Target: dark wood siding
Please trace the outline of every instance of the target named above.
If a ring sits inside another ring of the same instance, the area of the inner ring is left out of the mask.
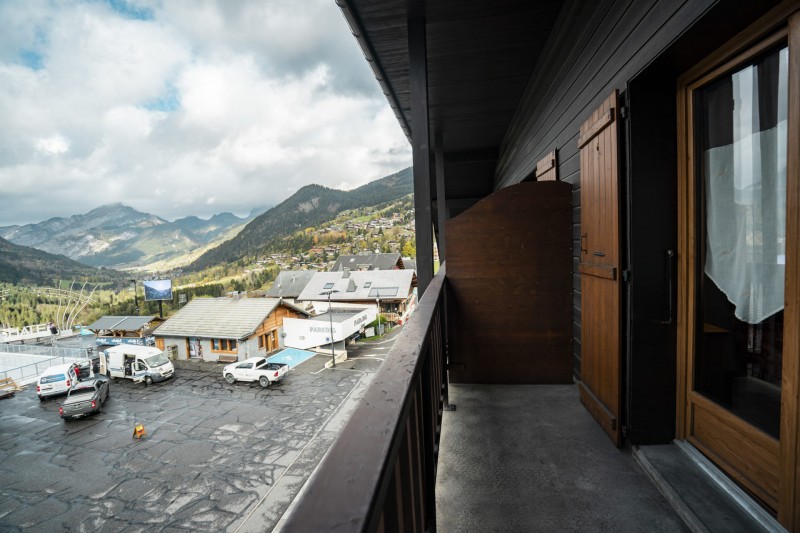
[[[460,215],[446,222],[448,301],[448,330],[451,358],[448,368],[451,381],[461,383],[571,383],[573,373],[570,354],[572,329],[568,326],[571,312],[570,246],[571,190],[565,183],[550,181],[524,183],[493,193]]]
[[[629,81],[660,56],[665,59],[663,68],[677,73],[690,66],[778,2],[749,3],[706,0],[674,1],[638,0],[603,0],[595,3],[576,1],[566,3],[552,31],[544,52],[539,59],[502,146],[495,176],[496,189],[529,179],[535,174],[537,162],[554,149],[558,154],[558,176],[573,187],[573,253],[574,257],[573,352],[576,376],[580,378],[581,360],[581,305],[580,282],[577,268],[580,249],[580,163],[577,146],[579,126],[612,90],[625,91]]]

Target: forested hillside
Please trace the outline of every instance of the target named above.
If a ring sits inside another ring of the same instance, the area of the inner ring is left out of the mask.
[[[61,279],[89,280],[98,282],[105,281],[121,280],[125,278],[124,274],[107,268],[102,270],[84,265],[60,255],[55,255],[35,249],[11,243],[4,239],[0,238],[0,282],[5,282],[17,285],[52,285]]]
[[[241,260],[251,260],[264,252],[272,243],[297,231],[333,220],[343,211],[390,202],[413,192],[413,183],[411,169],[407,168],[399,172],[350,191],[340,191],[316,185],[310,185],[302,188],[287,200],[251,221],[236,237],[205,253],[188,267],[187,271],[197,271],[223,263],[229,263]]]

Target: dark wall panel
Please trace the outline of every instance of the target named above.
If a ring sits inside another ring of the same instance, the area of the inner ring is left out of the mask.
[[[457,217],[446,222],[448,301],[448,331],[450,351],[449,380],[458,383],[571,383],[573,371],[571,358],[573,325],[572,310],[571,243],[571,187],[562,182],[525,182],[493,193]]]
[[[675,216],[661,216],[649,241],[648,213],[667,213],[673,209],[675,120],[674,107],[676,77],[776,5],[778,1],[738,2],[731,0],[601,0],[597,2],[567,1],[537,64],[502,145],[495,175],[496,190],[523,181],[535,168],[536,162],[553,149],[558,150],[559,177],[573,188],[573,257],[579,257],[580,215],[580,171],[576,140],[580,123],[615,89],[626,94],[630,82],[639,76],[639,99],[630,110],[633,136],[631,153],[632,167],[629,171],[631,194],[631,254],[628,259],[634,272],[630,288],[630,371],[627,395],[634,396],[632,439],[640,443],[666,441],[673,433],[674,408],[667,405],[674,399],[674,374],[668,368],[674,361],[674,331],[652,322],[666,313],[665,254],[675,230]],[[578,287],[573,294],[573,351],[575,375],[580,378],[581,358],[581,295]],[[665,416],[646,418],[655,409],[662,410]],[[650,385],[656,385],[657,393],[647,398]],[[647,347],[655,342],[662,346],[658,351]],[[654,90],[651,98],[642,91]]]
[[[676,327],[670,303],[675,301],[676,263],[667,253],[677,250],[677,116],[673,74],[657,67],[632,81],[629,88],[630,118],[629,152],[630,164],[629,184],[630,206],[629,213],[629,265],[631,276],[629,285],[630,325],[630,349],[628,359],[630,405],[629,422],[631,443],[638,444],[668,443],[674,438],[676,399]],[[652,128],[651,124],[662,124],[661,128]]]

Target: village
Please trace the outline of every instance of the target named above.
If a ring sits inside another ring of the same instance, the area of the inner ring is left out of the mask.
[[[69,460],[69,469],[57,461],[37,461],[33,468],[15,468],[1,461],[16,504],[4,509],[15,521],[36,529],[50,529],[57,524],[112,524],[114,528],[142,527],[162,516],[159,527],[194,527],[203,530],[268,530],[277,524],[350,413],[416,307],[416,276],[412,262],[396,253],[340,256],[328,272],[282,271],[266,294],[248,295],[235,292],[216,298],[194,298],[168,319],[157,316],[106,316],[78,329],[60,330],[52,324],[4,332],[3,355],[28,364],[0,373],[0,388],[10,395],[2,405],[7,430],[15,435],[13,447],[44,447]],[[106,473],[101,482],[84,487],[74,485],[72,469]],[[75,411],[71,397],[90,397],[89,388],[98,390],[86,412]],[[45,477],[56,490],[48,501],[32,497]],[[206,471],[201,484],[179,473],[189,467]],[[102,450],[100,454],[82,453],[86,448]],[[99,490],[102,498],[86,498]],[[248,461],[238,458],[250,451]]]

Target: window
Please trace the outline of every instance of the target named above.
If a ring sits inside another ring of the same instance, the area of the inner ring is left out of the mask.
[[[276,329],[269,332],[258,336],[258,350],[265,349],[268,353],[276,349],[277,349],[276,334]]]
[[[369,281],[364,283],[364,288],[370,288],[371,286],[371,281]]]
[[[220,352],[237,353],[237,341],[230,339],[211,339],[212,352]]]
[[[698,327],[703,333],[695,352],[694,389],[775,438],[780,439],[780,415],[782,377],[787,221],[786,192],[789,54],[786,45],[779,45],[694,90],[695,152],[700,155],[694,172],[701,185],[696,208],[701,230],[696,237],[705,253],[698,259],[696,276],[700,283]]]
[[[333,288],[334,284],[335,283],[329,282],[331,283],[326,283],[323,288],[324,289],[329,289]]]

